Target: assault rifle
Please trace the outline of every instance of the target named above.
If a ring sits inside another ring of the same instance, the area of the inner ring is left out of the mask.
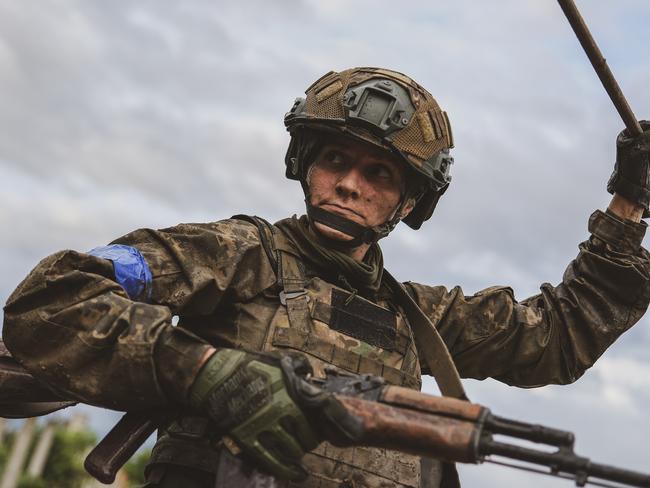
[[[335,368],[328,368],[326,378],[305,377],[305,382],[334,395],[356,424],[354,440],[329,439],[332,443],[344,447],[350,445],[386,448],[451,462],[472,463],[490,462],[574,480],[578,487],[589,483],[597,486],[614,487],[629,486],[650,488],[650,475],[593,462],[574,453],[574,435],[569,432],[494,416],[487,407],[461,400],[431,395],[400,387],[388,385],[382,377],[349,374]],[[160,411],[156,412],[128,412],[88,455],[85,464],[86,470],[101,482],[111,483],[122,466],[158,427],[167,425],[179,412]],[[40,415],[75,404],[59,396],[34,378],[12,359],[0,341],[0,415],[14,418]],[[494,436],[509,437],[519,441],[548,446],[544,449],[498,440]],[[502,462],[501,458],[515,460],[517,464]]]

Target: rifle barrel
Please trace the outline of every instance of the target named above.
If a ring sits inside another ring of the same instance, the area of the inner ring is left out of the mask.
[[[538,424],[532,424],[518,421],[489,414],[486,418],[484,424],[486,429],[491,433],[505,435],[538,443],[550,444],[559,447],[567,447],[572,448],[576,439],[572,432],[560,430],[543,426]]]
[[[577,456],[570,448],[561,448],[554,452],[548,452],[502,442],[495,441],[489,435],[482,438],[480,444],[480,451],[483,456],[495,455],[517,460],[549,467],[554,474],[567,473],[573,476],[578,486],[583,486],[592,477],[636,487],[650,488],[650,475],[629,470],[591,462],[588,458]]]

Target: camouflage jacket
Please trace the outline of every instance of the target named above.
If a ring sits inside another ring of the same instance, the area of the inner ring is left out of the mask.
[[[204,224],[183,224],[163,230],[140,229],[114,242],[137,248],[147,261],[153,279],[148,302],[133,301],[116,281],[111,261],[80,252],[62,251],[45,258],[16,289],[5,306],[4,340],[13,354],[28,370],[60,391],[83,402],[119,410],[140,409],[176,403],[185,398],[202,357],[211,346],[257,348],[263,344],[265,331],[240,327],[249,312],[242,305],[264,294],[277,298],[277,278],[254,225],[237,219]],[[452,290],[409,282],[406,287],[437,328],[450,351],[462,377],[483,379],[489,376],[512,385],[528,387],[576,381],[617,337],[639,320],[650,302],[650,254],[640,246],[647,225],[623,221],[597,210],[589,220],[590,239],[580,245],[580,254],[570,263],[559,286],[543,285],[539,294],[517,303],[510,287],[494,287],[466,297],[458,286]],[[375,299],[381,303],[391,303],[382,285]],[[320,276],[324,270],[306,267],[307,276]],[[278,304],[254,312],[272,315]],[[178,327],[171,324],[174,315],[181,317]]]

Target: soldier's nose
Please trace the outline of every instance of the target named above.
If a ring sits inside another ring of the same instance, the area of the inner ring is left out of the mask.
[[[355,199],[359,198],[360,194],[360,176],[357,171],[353,170],[349,171],[338,181],[335,189],[338,196],[351,198]]]

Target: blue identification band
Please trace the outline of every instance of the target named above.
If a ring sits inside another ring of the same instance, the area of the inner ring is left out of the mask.
[[[87,253],[91,255],[112,261],[115,274],[115,279],[123,288],[132,300],[138,300],[149,301],[151,294],[152,275],[144,257],[136,248],[129,246],[117,244],[97,247]]]

